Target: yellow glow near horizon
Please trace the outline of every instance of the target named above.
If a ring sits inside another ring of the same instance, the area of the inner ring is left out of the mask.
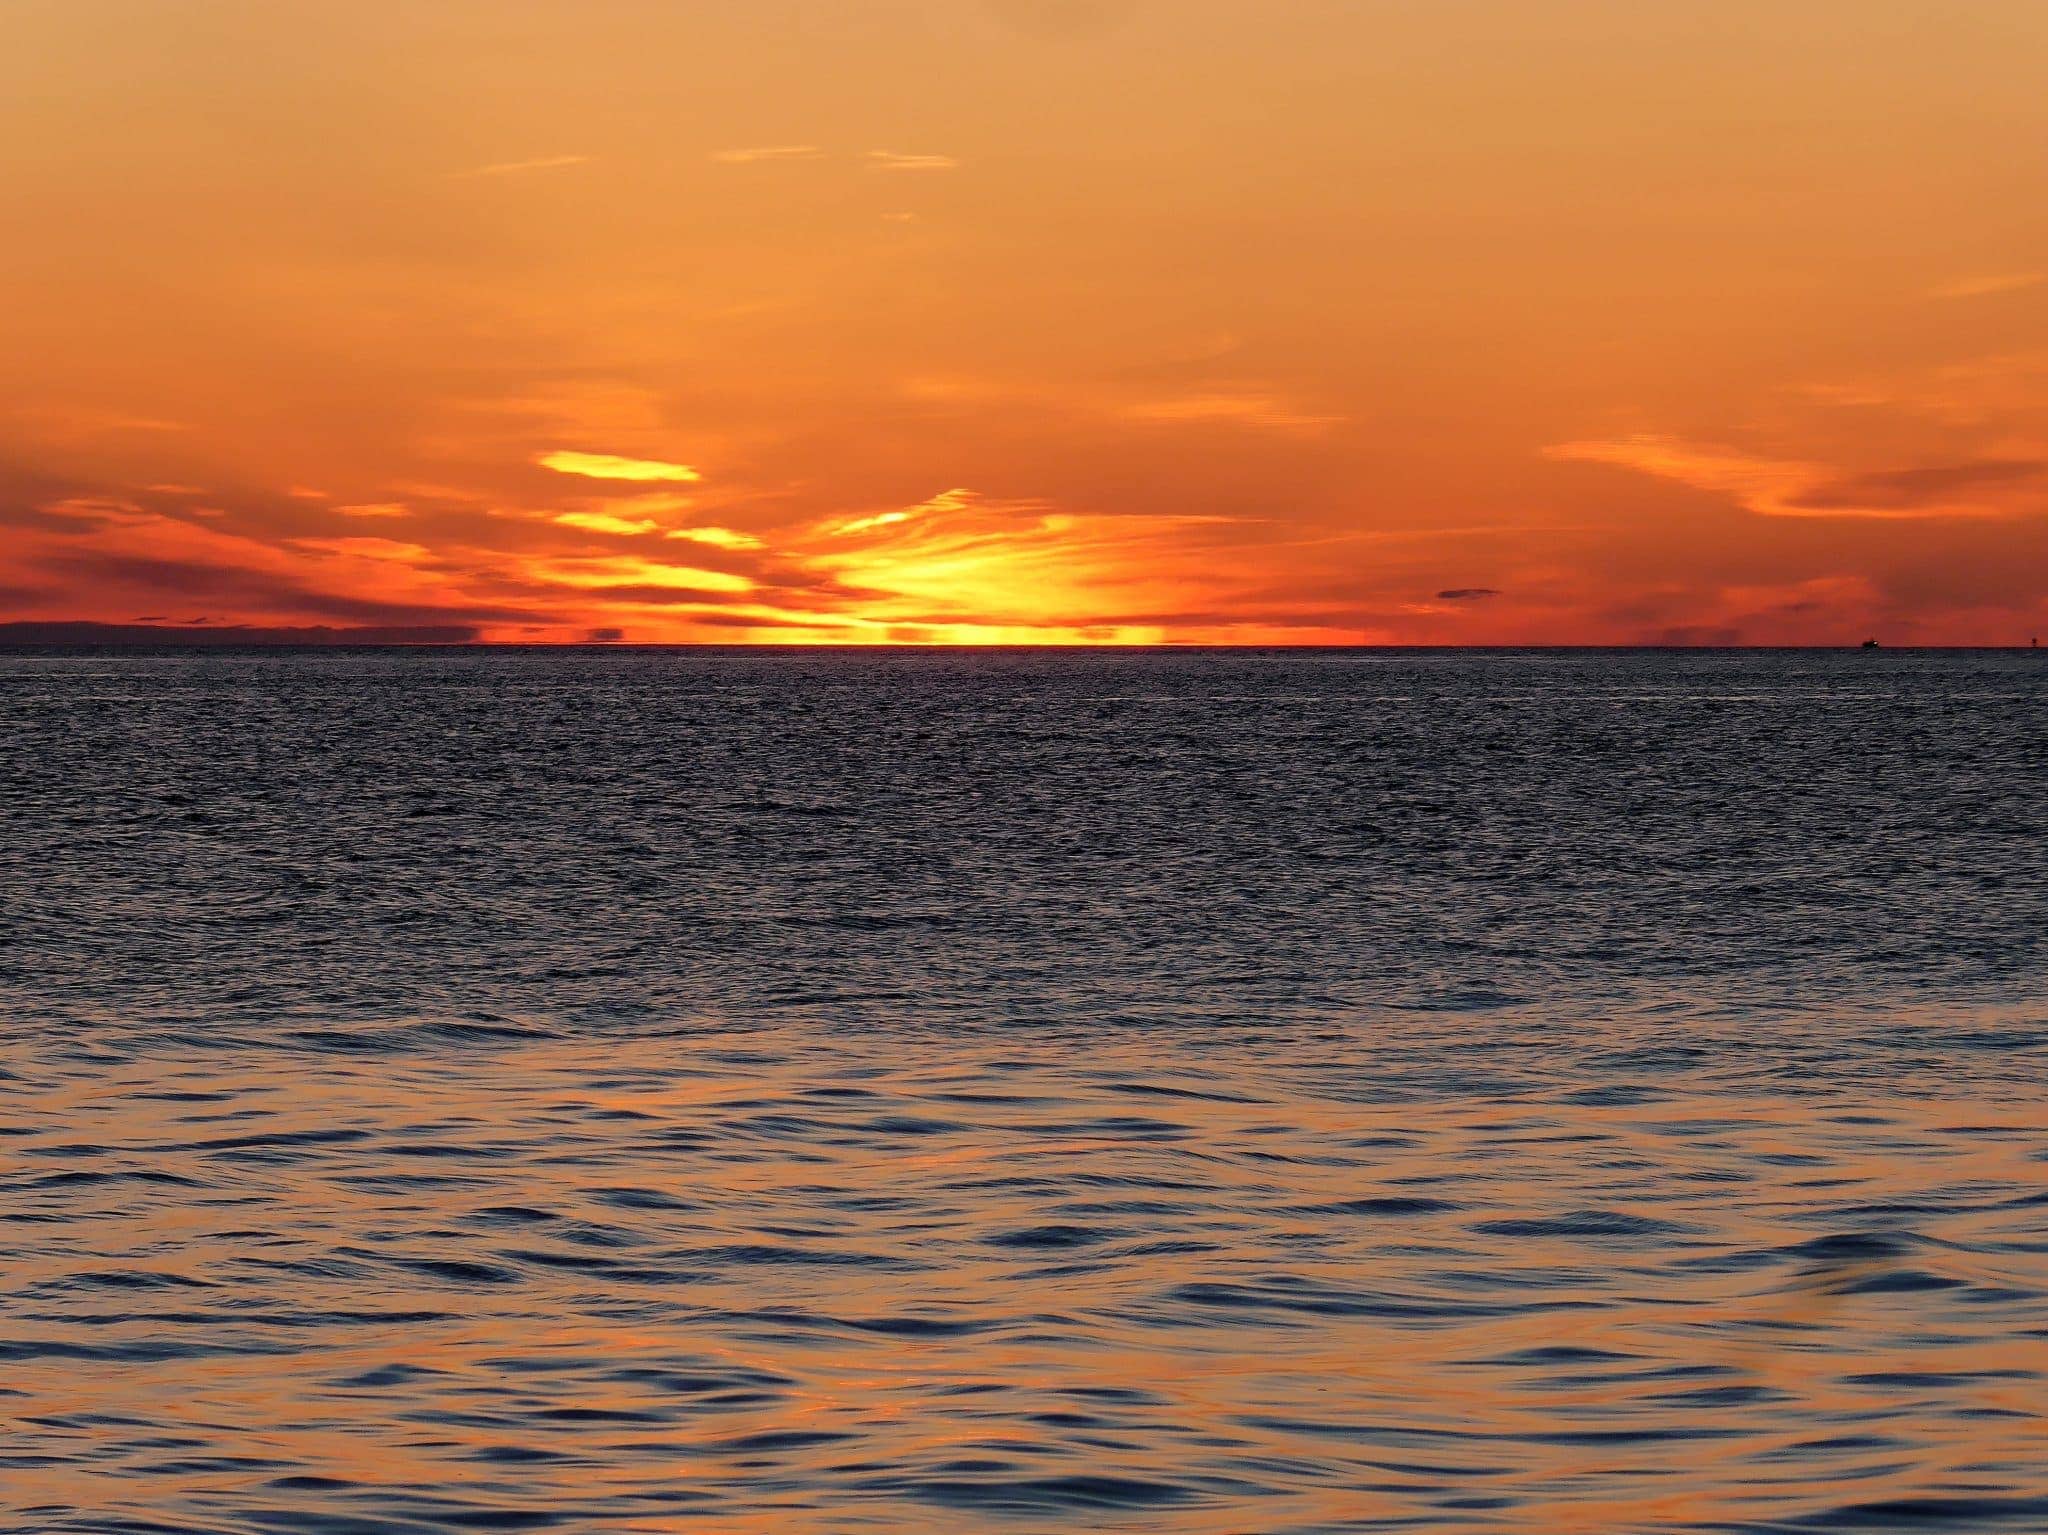
[[[2029,145],[2048,139],[2048,9],[2035,0],[1748,0],[1628,7],[1605,0],[1278,6],[1253,0],[932,0],[875,8],[796,0],[781,22],[745,6],[410,4],[288,6],[221,0],[196,30],[176,7],[71,0],[0,11],[0,190],[17,231],[1,251],[0,476],[0,625],[206,615],[211,622],[459,631],[479,638],[979,642],[986,636],[1172,643],[2022,643],[2048,625],[2048,256],[2025,216],[2043,191]],[[603,571],[627,548],[702,556],[703,572],[654,560]]]

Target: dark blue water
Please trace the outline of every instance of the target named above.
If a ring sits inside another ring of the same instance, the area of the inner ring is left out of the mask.
[[[9,1529],[104,1531],[781,1530],[1498,1531],[2048,1530],[2048,664],[2034,653],[331,652],[0,656],[0,1513]]]
[[[163,1023],[502,1016],[606,1024],[777,1016],[839,1023],[1272,1025],[1387,1009],[1480,1010],[1519,1003],[1602,1012],[1642,1002],[1812,1008],[2012,996],[2041,980],[2048,897],[2048,664],[2030,653],[848,654],[672,651],[26,658],[0,665],[7,997],[24,1016]]]

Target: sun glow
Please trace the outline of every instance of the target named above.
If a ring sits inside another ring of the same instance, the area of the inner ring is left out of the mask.
[[[947,0],[938,6],[817,7],[817,26],[771,26],[743,6],[521,6],[516,27],[492,3],[209,7],[202,91],[182,7],[71,1],[0,8],[1,192],[19,233],[0,248],[0,348],[32,363],[0,371],[0,625],[135,624],[142,615],[507,641],[1596,644],[2019,643],[2048,631],[2048,271],[2011,212],[2038,203],[2038,167],[2013,147],[2048,140],[2040,0],[1986,0],[1924,17],[1904,0],[1733,1],[1627,27],[1607,0],[1431,6],[1256,6],[1248,0]],[[678,61],[718,61],[679,92]]]

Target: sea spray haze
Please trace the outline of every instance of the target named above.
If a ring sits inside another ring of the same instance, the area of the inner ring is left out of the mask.
[[[2048,1529],[2047,666],[2027,652],[975,653],[468,651],[163,655],[48,653],[0,657],[0,1361],[0,1520],[32,1532],[807,1531],[2029,1531]]]

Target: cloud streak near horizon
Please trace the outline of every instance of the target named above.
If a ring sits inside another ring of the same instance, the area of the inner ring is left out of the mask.
[[[1359,7],[1006,0],[947,7],[826,7],[799,29],[749,7],[628,6],[609,13],[438,0],[430,23],[408,7],[227,7],[207,27],[205,91],[181,77],[192,42],[175,9],[80,0],[9,11],[0,38],[37,88],[0,93],[13,144],[0,178],[17,235],[1,249],[0,493],[0,621],[451,632],[481,640],[1346,643],[2019,642],[2048,628],[2048,270],[2013,214],[2036,198],[2020,143],[2048,138],[2047,50],[2024,0],[1986,0],[1990,26],[1869,0],[1847,28],[1762,0],[1732,0],[1699,25],[1615,29],[1610,4]]]
[[[488,164],[453,173],[456,177],[471,178],[483,178],[513,176],[533,172],[568,168],[592,163],[590,157],[576,154],[564,154],[514,161]]]

